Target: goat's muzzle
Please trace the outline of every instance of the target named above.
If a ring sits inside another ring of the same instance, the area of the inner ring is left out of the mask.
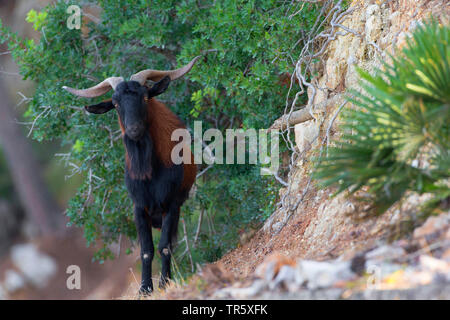
[[[126,127],[126,135],[131,139],[135,141],[139,140],[143,135],[145,131],[145,127],[143,123],[139,122],[135,123],[134,123]]]

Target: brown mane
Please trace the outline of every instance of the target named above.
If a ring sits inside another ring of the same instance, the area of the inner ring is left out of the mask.
[[[167,168],[173,165],[171,158],[171,154],[174,147],[178,142],[171,140],[172,132],[177,129],[186,127],[180,119],[168,108],[161,102],[153,98],[148,101],[148,110],[150,134],[154,143],[155,151],[158,157]],[[196,178],[197,170],[192,153],[191,154],[191,164],[184,164],[184,173],[182,185],[182,189],[190,189]]]
[[[171,141],[172,132],[177,129],[182,128],[186,128],[185,126],[174,113],[161,102],[153,98],[147,102],[147,109],[149,129],[150,135],[154,144],[155,151],[157,156],[166,167],[169,167],[173,165],[171,158],[171,154],[173,147],[178,143],[175,141]]]

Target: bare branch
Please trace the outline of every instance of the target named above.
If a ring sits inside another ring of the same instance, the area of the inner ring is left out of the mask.
[[[199,217],[196,233],[194,239],[193,247],[196,248],[200,233],[203,217],[205,209],[203,207],[200,212]]]
[[[184,235],[184,239],[186,246],[186,251],[189,257],[190,262],[191,266],[191,272],[193,273],[195,270],[192,256],[191,251],[189,245],[188,237],[187,235],[186,226],[184,218],[179,219],[181,220],[183,228]]]

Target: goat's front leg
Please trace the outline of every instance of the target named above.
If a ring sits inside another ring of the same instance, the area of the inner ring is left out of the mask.
[[[148,214],[145,208],[141,208],[136,206],[135,209],[135,221],[138,234],[140,242],[141,250],[142,272],[142,278],[141,282],[140,293],[146,295],[150,294],[153,290],[152,275],[152,262],[154,254],[154,247],[153,243],[151,226],[148,223]]]
[[[159,286],[162,290],[166,286],[167,282],[171,277],[171,273],[170,266],[172,250],[172,240],[176,235],[177,230],[180,211],[179,205],[173,204],[171,205],[167,213],[163,218],[160,241],[158,247],[158,251],[160,252],[162,261],[162,268],[161,277],[159,282]]]

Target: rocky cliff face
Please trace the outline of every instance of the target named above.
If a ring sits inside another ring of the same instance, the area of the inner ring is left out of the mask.
[[[392,229],[400,228],[404,220],[413,215],[418,204],[424,201],[424,197],[412,195],[399,206],[394,207],[379,219],[359,221],[354,218],[365,213],[364,206],[344,194],[332,198],[333,189],[319,189],[311,178],[313,168],[311,156],[320,149],[325,153],[327,144],[338,138],[339,111],[344,107],[351,108],[351,104],[344,104],[344,94],[347,88],[357,88],[359,81],[354,67],[358,66],[370,71],[380,66],[380,59],[389,59],[389,55],[394,49],[403,45],[413,29],[425,19],[432,17],[443,23],[449,23],[450,4],[446,1],[426,1],[401,0],[397,1],[353,1],[350,5],[351,12],[344,20],[340,29],[346,35],[337,35],[335,39],[329,42],[321,59],[314,67],[318,74],[311,82],[315,88],[307,88],[311,103],[312,116],[299,116],[302,122],[295,125],[295,143],[301,155],[293,165],[287,187],[280,190],[280,196],[284,203],[266,222],[263,228],[248,243],[226,255],[218,264],[226,270],[238,276],[247,276],[253,273],[258,265],[273,252],[278,252],[293,258],[324,260],[336,258],[349,259],[386,241]]]
[[[373,243],[369,239],[382,237],[385,233],[386,227],[400,223],[406,213],[410,213],[422,199],[412,195],[402,207],[393,208],[381,220],[357,223],[348,215],[364,214],[364,208],[343,194],[334,198],[330,198],[333,190],[317,190],[310,184],[307,190],[312,167],[310,162],[311,150],[316,150],[321,147],[321,143],[327,135],[331,142],[339,136],[335,126],[340,122],[338,112],[344,101],[343,94],[347,88],[357,88],[359,80],[355,71],[356,65],[368,71],[380,66],[380,59],[389,59],[389,55],[396,48],[402,46],[413,29],[423,20],[431,16],[443,23],[448,23],[450,6],[447,1],[353,1],[354,10],[343,23],[344,28],[351,31],[344,36],[339,36],[328,45],[323,59],[316,68],[321,72],[311,83],[317,88],[315,92],[312,88],[308,88],[308,96],[312,98],[314,119],[295,125],[295,139],[297,147],[303,154],[291,173],[290,185],[279,193],[298,202],[303,195],[304,198],[293,213],[282,208],[273,214],[264,227],[264,232],[277,234],[282,231],[288,219],[305,216],[304,227],[300,237],[303,249],[303,257],[318,258],[331,251],[338,254]],[[349,103],[344,108],[352,108]]]

